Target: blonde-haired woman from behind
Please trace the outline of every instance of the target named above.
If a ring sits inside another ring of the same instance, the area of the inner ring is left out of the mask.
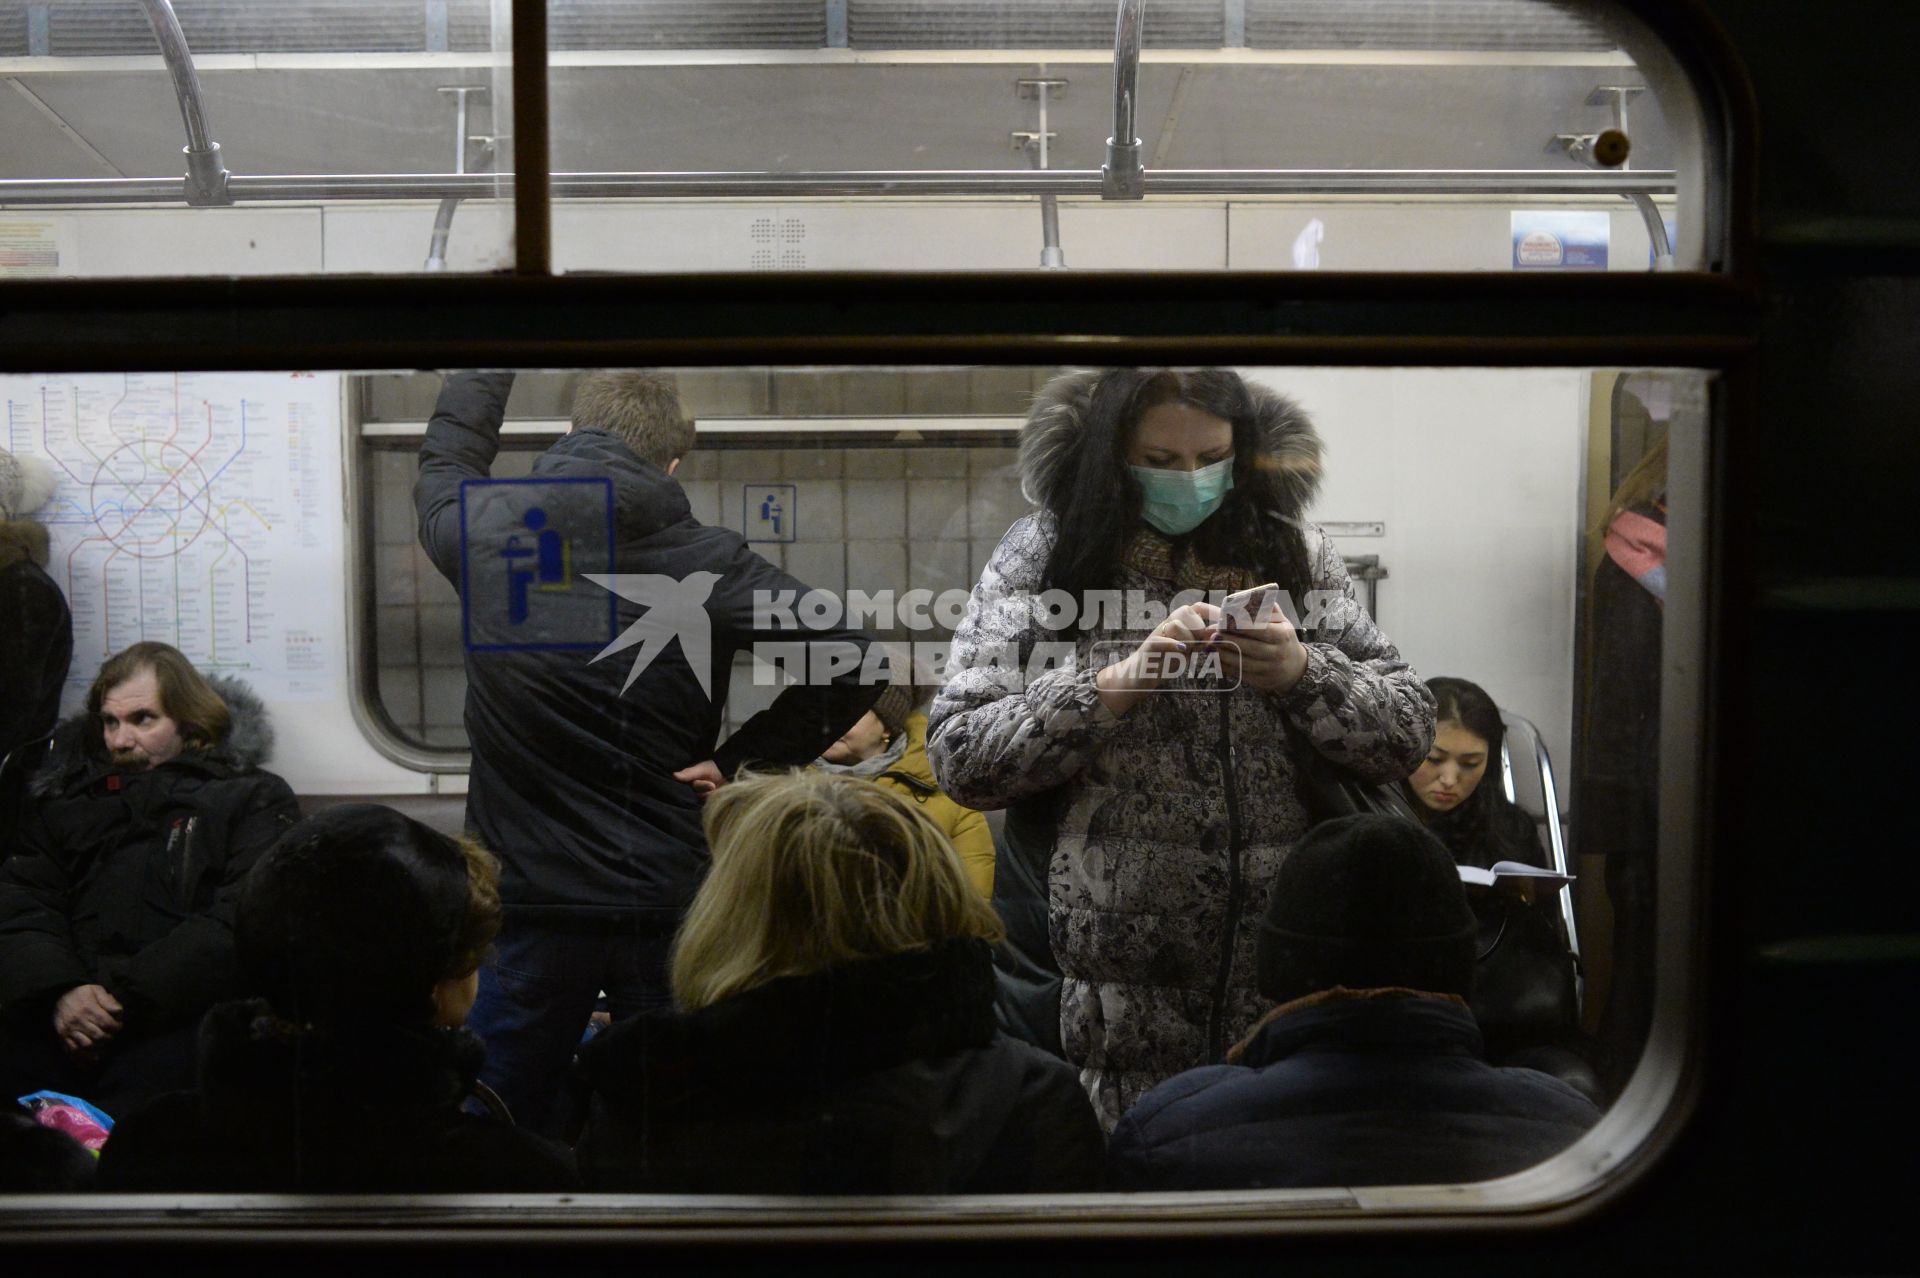
[[[704,819],[714,862],[675,941],[671,970],[676,1009],[616,1024],[583,1049],[581,1067],[594,1092],[580,1152],[586,1175],[597,1188],[712,1193],[926,1193],[1055,1191],[1097,1188],[1102,1157],[1101,1131],[1069,1065],[995,1032],[990,947],[1000,936],[999,920],[971,884],[949,840],[916,806],[863,779],[810,771],[737,780],[708,799]]]

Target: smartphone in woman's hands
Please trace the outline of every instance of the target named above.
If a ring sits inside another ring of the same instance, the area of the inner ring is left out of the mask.
[[[1270,582],[1231,594],[1224,599],[1219,627],[1221,632],[1231,632],[1240,627],[1237,623],[1244,620],[1247,629],[1257,628],[1260,620],[1280,594],[1280,586]]]

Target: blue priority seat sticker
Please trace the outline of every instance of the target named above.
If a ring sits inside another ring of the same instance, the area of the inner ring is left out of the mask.
[[[473,651],[599,650],[612,641],[617,627],[618,597],[588,579],[615,571],[614,487],[608,478],[464,480],[460,488],[462,622],[465,647]]]

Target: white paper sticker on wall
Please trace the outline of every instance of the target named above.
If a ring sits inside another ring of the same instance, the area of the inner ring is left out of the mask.
[[[1308,270],[1318,269],[1320,264],[1319,246],[1325,237],[1325,226],[1320,218],[1312,218],[1294,240],[1292,247],[1292,257],[1295,269]]]

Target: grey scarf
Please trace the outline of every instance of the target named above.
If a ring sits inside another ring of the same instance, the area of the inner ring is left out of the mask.
[[[890,745],[872,757],[855,763],[847,764],[832,763],[823,758],[817,759],[814,766],[831,773],[859,777],[877,777],[899,762],[908,744],[908,732],[904,730],[895,735]]]

